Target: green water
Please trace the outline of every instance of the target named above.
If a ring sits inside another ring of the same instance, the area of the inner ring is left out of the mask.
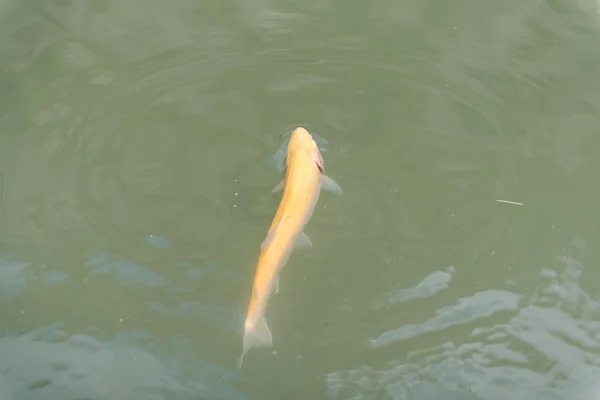
[[[600,397],[600,212],[600,6],[593,0],[565,1],[332,1],[0,0],[0,396],[1,400],[316,399],[588,400]],[[321,144],[327,173],[343,187],[344,197],[323,193],[306,231],[315,246],[293,254],[281,277],[281,291],[271,299],[267,313],[275,347],[250,351],[238,372],[243,323],[259,248],[280,199],[269,191],[281,180],[277,153],[289,132],[298,125],[307,128]]]

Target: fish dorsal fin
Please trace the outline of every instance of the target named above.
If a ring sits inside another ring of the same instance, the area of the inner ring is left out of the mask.
[[[278,229],[285,218],[285,216],[280,219],[280,220],[277,224],[267,235],[263,241],[261,245],[261,249],[268,247],[271,243]]]

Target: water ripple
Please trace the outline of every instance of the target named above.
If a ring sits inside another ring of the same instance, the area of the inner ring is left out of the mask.
[[[323,378],[330,398],[459,399],[505,399],[508,387],[514,399],[585,399],[598,397],[600,308],[582,256],[597,237],[577,237],[554,260],[554,246],[566,247],[568,232],[595,225],[578,200],[594,209],[595,145],[598,103],[598,31],[566,2],[459,2],[384,1],[347,5],[339,2],[287,3],[278,1],[214,2],[120,1],[0,1],[0,77],[3,136],[0,151],[3,250],[17,257],[0,259],[0,289],[3,336],[0,346],[6,364],[0,396],[59,398],[80,396],[146,398],[160,392],[177,400],[200,396],[240,398],[228,373],[239,353],[244,297],[261,237],[277,201],[264,195],[280,178],[264,167],[266,158],[282,170],[281,133],[300,123],[329,140],[327,164],[348,195],[330,202],[324,195],[310,225],[317,245],[301,269],[289,269],[292,290],[283,290],[271,312],[278,356],[243,372],[271,378],[248,379],[247,385],[273,391],[304,378],[286,368],[302,367],[313,381]],[[525,194],[529,207],[498,207],[495,198],[518,200]],[[57,321],[63,325],[46,337],[36,328]],[[335,322],[308,331],[299,328],[328,318]],[[284,380],[266,373],[272,362]],[[28,334],[13,338],[10,332],[35,332],[44,338]]]
[[[452,278],[453,273],[455,272],[453,268],[449,268],[449,272],[443,271],[436,271],[426,276],[418,285],[412,288],[396,290],[385,294],[375,301],[375,308],[377,309],[389,307],[397,303],[402,302],[429,297],[448,287]]]
[[[512,387],[512,398],[522,400],[531,398],[568,399],[580,400],[597,397],[600,387],[597,383],[600,375],[600,325],[597,321],[598,302],[585,293],[576,282],[583,269],[581,261],[586,248],[586,241],[575,236],[562,263],[564,269],[561,275],[542,271],[544,279],[527,298],[527,303],[521,301],[523,296],[505,291],[487,290],[469,298],[460,299],[456,306],[441,308],[434,317],[421,324],[404,326],[370,341],[371,347],[386,346],[433,332],[447,331],[454,326],[490,316],[499,311],[511,311],[502,318],[495,318],[488,324],[480,321],[467,338],[446,334],[437,336],[440,344],[407,353],[405,362],[392,356],[385,366],[380,363],[378,368],[362,365],[343,371],[329,373],[327,379],[329,391],[335,399],[344,394],[348,399],[360,392],[382,395],[393,385],[407,385],[415,397],[428,398],[431,393],[422,389],[433,383],[437,391],[462,391],[475,399],[498,400],[506,398],[506,387]],[[355,382],[370,382],[368,391],[363,385],[357,387]],[[396,396],[388,394],[391,398],[406,399],[406,394]]]
[[[0,295],[2,298],[6,298],[23,290],[26,285],[28,276],[27,271],[28,264],[24,263],[19,263],[5,256],[0,256]]]
[[[0,352],[4,355],[1,367],[4,371],[0,393],[5,399],[30,398],[51,399],[84,398],[162,399],[166,396],[171,399],[196,399],[200,396],[218,399],[242,399],[247,398],[231,388],[231,383],[215,379],[221,368],[207,363],[196,365],[197,371],[203,372],[188,380],[177,378],[181,366],[171,358],[150,353],[130,343],[136,337],[135,332],[114,342],[102,343],[91,337],[81,334],[66,337],[58,331],[53,332],[54,339],[48,340],[40,337],[44,329],[15,337],[3,337],[0,341]]]
[[[481,318],[487,318],[500,311],[508,311],[517,309],[521,297],[516,294],[504,291],[492,290],[478,293],[471,297],[460,299],[455,306],[442,308],[436,311],[436,315],[422,324],[410,325],[404,326],[393,331],[383,333],[378,337],[369,341],[370,345],[373,347],[385,346],[398,341],[402,341],[432,332],[443,330],[456,325],[469,323]]]
[[[115,275],[118,282],[125,285],[138,284],[150,287],[158,287],[168,285],[169,281],[163,276],[140,266],[133,262],[128,260],[117,260],[111,261],[109,256],[103,255],[99,255],[88,261],[85,265],[92,267],[91,274],[96,275]]]

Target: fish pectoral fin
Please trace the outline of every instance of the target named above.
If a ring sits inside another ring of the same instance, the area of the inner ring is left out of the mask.
[[[325,175],[326,174],[321,174],[321,187],[326,190],[341,196],[342,194],[343,196],[343,191],[339,185],[331,178]]]
[[[276,229],[275,227],[271,232],[269,232],[261,244],[261,249],[266,248],[271,242],[274,236],[274,231],[275,233]]]
[[[313,245],[311,240],[306,233],[302,232],[301,232],[298,237],[295,244],[295,248],[298,249],[302,249],[311,248]]]
[[[277,192],[282,191],[285,185],[285,179],[283,179],[272,189],[270,193],[274,193]]]

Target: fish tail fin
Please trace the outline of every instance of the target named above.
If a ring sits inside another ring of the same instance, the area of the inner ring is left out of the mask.
[[[243,361],[245,355],[251,348],[258,347],[272,347],[272,335],[264,316],[260,318],[255,326],[249,329],[246,329],[244,334],[243,341],[243,350],[241,355],[238,361],[238,369],[241,369]]]
[[[237,365],[238,370],[241,370],[243,362],[243,359],[247,351],[248,350],[244,350],[240,356],[238,360]]]

